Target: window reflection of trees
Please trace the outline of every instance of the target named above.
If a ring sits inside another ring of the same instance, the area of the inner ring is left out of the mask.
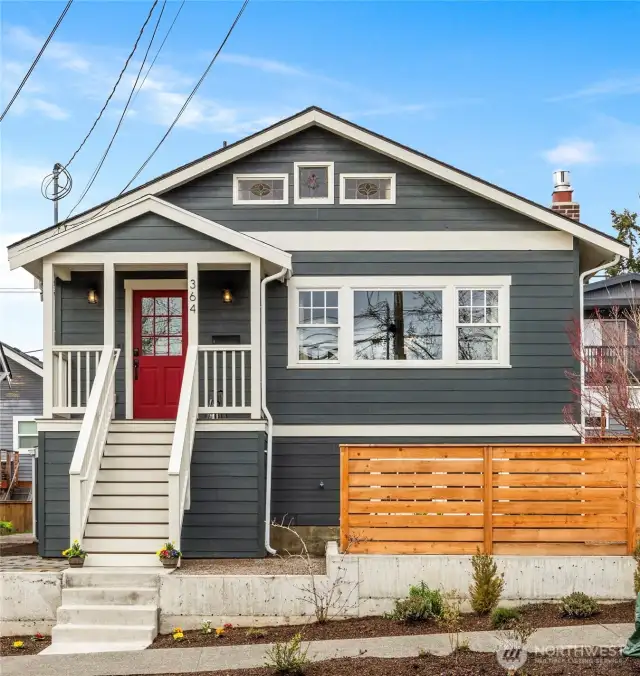
[[[442,358],[442,291],[354,291],[354,346],[356,359],[381,360],[433,360]]]

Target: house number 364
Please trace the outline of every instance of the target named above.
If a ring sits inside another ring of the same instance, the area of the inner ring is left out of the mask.
[[[190,291],[189,295],[189,299],[190,305],[189,310],[194,313],[196,312],[196,305],[197,297],[195,289],[196,289],[196,279],[190,279],[189,284]]]

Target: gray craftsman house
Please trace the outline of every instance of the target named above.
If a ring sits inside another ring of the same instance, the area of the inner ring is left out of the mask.
[[[567,322],[580,315],[581,276],[628,252],[617,240],[579,222],[565,171],[558,173],[551,210],[321,110],[312,108],[159,177],[57,227],[49,227],[8,247],[11,269],[22,267],[42,281],[44,324],[44,406],[39,431],[38,498],[40,554],[54,557],[75,537],[90,551],[87,565],[158,564],[154,552],[169,538],[189,557],[259,557],[272,550],[269,522],[286,514],[299,528],[330,531],[339,521],[339,444],[348,443],[566,442],[577,439],[562,413],[572,394],[564,371],[576,367],[566,333]]]

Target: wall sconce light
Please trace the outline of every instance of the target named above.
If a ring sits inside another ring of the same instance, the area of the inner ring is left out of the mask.
[[[222,292],[222,299],[223,303],[228,304],[232,303],[233,301],[233,295],[231,289],[227,288],[225,288]]]
[[[99,300],[99,298],[97,288],[93,287],[88,290],[87,297],[87,299],[89,304],[98,304]]]

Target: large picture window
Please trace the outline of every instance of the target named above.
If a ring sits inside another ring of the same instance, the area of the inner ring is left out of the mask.
[[[509,367],[509,299],[510,277],[361,277],[293,277],[289,282],[289,366],[302,368],[325,367],[353,368],[434,368]]]

